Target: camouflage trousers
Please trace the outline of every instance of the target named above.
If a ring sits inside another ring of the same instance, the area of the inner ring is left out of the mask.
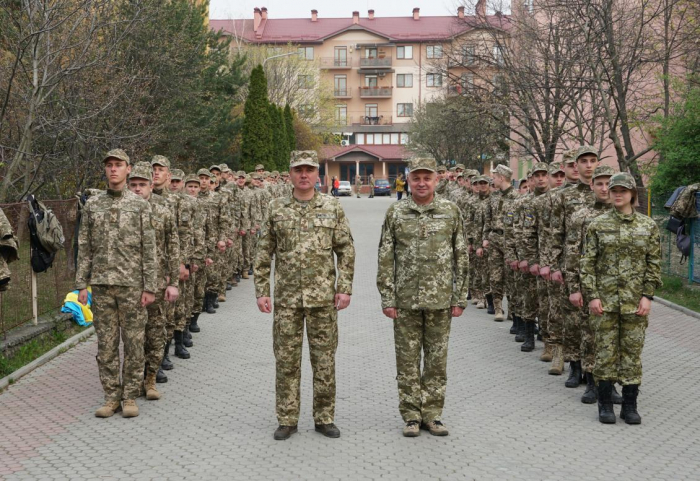
[[[5,291],[9,288],[10,284],[11,272],[6,261],[5,257],[0,252],[0,281],[7,279],[7,282],[0,284],[0,292]]]
[[[484,299],[486,295],[491,292],[490,287],[488,263],[489,259],[488,255],[484,250],[484,254],[481,258],[474,254],[475,264],[474,269],[475,289],[477,293],[477,299]]]
[[[551,343],[549,335],[549,306],[550,302],[549,293],[549,286],[550,282],[545,280],[541,277],[537,276],[535,279],[537,292],[537,308],[536,308],[538,323],[541,335],[544,342]]]
[[[537,285],[537,279],[529,273],[521,273],[521,283],[520,290],[522,294],[521,310],[518,315],[523,319],[529,321],[535,321],[538,315],[538,307],[539,299]]]
[[[141,307],[142,288],[135,287],[92,285],[93,301],[94,325],[98,343],[97,362],[100,380],[105,394],[105,401],[114,401],[134,399],[139,395],[144,372],[144,342],[146,325],[148,317],[146,308]],[[119,351],[120,337],[124,345],[124,361],[121,367]]]
[[[213,255],[213,264],[207,267],[206,290],[207,292],[218,293],[220,294],[221,283],[221,279],[225,266],[226,257],[225,256],[225,250],[223,253],[217,249]]]
[[[179,281],[179,296],[174,306],[175,328],[174,330],[183,331],[189,324],[192,315],[194,300],[194,284],[193,273],[190,273],[190,276],[187,281]]]
[[[508,304],[508,309],[512,314],[517,308],[518,301],[517,298],[517,293],[516,293],[518,285],[517,280],[517,272],[512,270],[509,266],[504,264],[504,268],[505,286],[507,294]]]
[[[431,310],[414,310],[398,309],[398,316],[394,323],[394,331],[399,399],[399,410],[404,422],[417,421],[425,423],[441,419],[446,394],[448,345],[451,323],[451,309]],[[421,354],[423,358],[423,369],[421,373]]]
[[[256,236],[248,232],[243,238],[243,262],[242,269],[249,269],[252,265],[253,261],[253,257],[254,247],[256,240]]]
[[[316,424],[326,424],[334,422],[336,389],[335,372],[335,358],[338,342],[337,312],[334,306],[315,308],[290,308],[275,306],[273,328],[273,348],[276,361],[276,412],[279,424],[290,426],[297,425],[300,408],[300,389],[304,324],[306,327],[313,378],[313,416]]]
[[[548,334],[548,338],[547,342],[554,344],[563,344],[564,340],[565,321],[566,311],[566,307],[571,307],[564,286],[557,282],[549,281],[545,281],[547,290],[549,312],[548,313],[548,325],[547,330]]]
[[[488,267],[489,273],[490,290],[494,300],[494,304],[500,304],[503,298],[506,279],[504,251],[503,250],[503,235],[492,234],[489,239],[489,245],[488,249],[489,253]]]
[[[577,361],[581,360],[581,309],[573,306],[568,300],[568,295],[567,300],[568,305],[563,305],[563,345],[564,359],[566,362]]]
[[[205,267],[203,261],[198,271],[194,274],[193,287],[193,304],[191,310],[192,314],[194,314],[202,312],[206,290],[207,276],[210,266]]]
[[[645,339],[645,334],[648,323],[648,317],[634,314],[624,314],[608,312],[604,312],[602,316],[591,316],[595,337],[595,364],[593,368],[593,374],[596,381],[604,380],[615,381],[623,385],[636,385],[641,384],[642,374],[642,367],[641,356]]]
[[[161,363],[164,353],[164,348],[166,340],[166,302],[162,290],[156,297],[156,301],[147,307],[148,318],[146,323],[144,347],[146,371],[147,374],[156,374]]]
[[[583,371],[592,373],[595,362],[595,333],[593,327],[593,322],[587,308],[582,309],[578,309],[576,314],[579,318],[579,324],[581,333],[580,356]],[[588,301],[584,298],[584,305],[587,305]]]

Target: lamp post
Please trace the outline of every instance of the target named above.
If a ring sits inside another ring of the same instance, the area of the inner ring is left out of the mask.
[[[277,58],[289,56],[294,55],[298,55],[298,52],[287,52],[289,53],[280,54],[271,56],[264,59],[262,65],[264,67],[266,62],[269,60]]]

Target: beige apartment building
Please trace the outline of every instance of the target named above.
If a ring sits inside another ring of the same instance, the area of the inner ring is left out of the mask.
[[[405,147],[408,140],[408,125],[417,106],[449,91],[468,87],[473,80],[470,74],[450,74],[460,79],[459,85],[451,85],[436,66],[447,56],[445,52],[458,42],[466,58],[476,55],[475,49],[483,48],[483,36],[472,25],[461,6],[455,16],[421,16],[417,7],[405,16],[379,17],[370,9],[364,17],[357,11],[347,18],[323,18],[317,10],[312,10],[308,18],[274,19],[265,7],[254,9],[252,19],[210,20],[211,28],[239,41],[268,45],[297,45],[300,57],[319,64],[319,77],[332,85],[335,104],[335,132],[342,135],[342,146],[327,146],[320,152],[322,175],[329,180],[333,176],[352,181],[358,173],[365,179],[371,174],[376,178],[394,179],[399,172],[403,172],[410,154]],[[472,45],[468,39],[473,36],[475,40]]]

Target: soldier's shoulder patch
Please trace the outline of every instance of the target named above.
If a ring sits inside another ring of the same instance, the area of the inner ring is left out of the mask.
[[[448,214],[433,214],[432,217],[434,219],[448,219],[452,218],[452,215]]]
[[[333,219],[337,218],[337,215],[334,213],[316,213],[316,218],[319,219]]]

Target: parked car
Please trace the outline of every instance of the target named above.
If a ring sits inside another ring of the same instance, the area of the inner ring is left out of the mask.
[[[340,196],[351,196],[352,194],[352,190],[351,185],[349,181],[340,181],[337,195]]]
[[[376,179],[375,182],[375,186],[374,190],[375,196],[391,196],[391,186],[388,180],[384,179]]]

